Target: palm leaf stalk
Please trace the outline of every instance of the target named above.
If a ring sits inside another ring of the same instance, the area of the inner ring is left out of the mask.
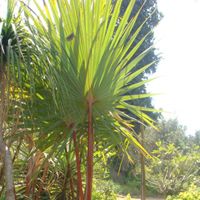
[[[82,134],[87,133],[88,142],[87,147],[87,163],[86,188],[85,199],[91,200],[92,190],[93,162],[93,155],[95,139],[99,138],[98,135],[102,134],[112,142],[112,138],[117,138],[119,146],[124,140],[128,140],[130,144],[134,144],[144,155],[149,155],[146,151],[134,136],[133,125],[138,120],[126,114],[126,109],[143,122],[154,127],[154,122],[145,112],[155,112],[155,110],[132,105],[132,102],[145,98],[151,97],[154,94],[131,94],[133,90],[148,82],[143,80],[132,85],[133,80],[151,66],[154,62],[148,64],[135,71],[135,68],[140,61],[151,51],[151,48],[147,49],[140,54],[136,56],[137,51],[151,31],[140,40],[134,47],[130,49],[131,46],[135,41],[146,21],[143,22],[136,30],[134,34],[130,36],[131,31],[135,27],[135,23],[140,13],[142,7],[137,11],[132,19],[129,19],[132,10],[135,5],[135,1],[130,1],[128,6],[118,25],[122,0],[118,0],[113,8],[112,0],[94,1],[96,0],[59,0],[61,1],[50,0],[47,2],[43,0],[43,6],[34,1],[37,9],[34,14],[26,5],[24,7],[27,18],[27,23],[32,34],[32,39],[38,52],[38,65],[44,73],[42,77],[52,92],[56,112],[67,126],[70,124],[74,124],[73,130],[82,131]],[[130,59],[135,56],[134,61]]]

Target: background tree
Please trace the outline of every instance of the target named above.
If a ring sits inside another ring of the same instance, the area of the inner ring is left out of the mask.
[[[147,195],[151,196],[155,195],[160,195],[175,194],[181,190],[185,190],[192,182],[198,186],[199,186],[200,164],[200,151],[198,143],[195,134],[193,137],[192,135],[188,136],[186,132],[186,127],[180,124],[177,119],[171,119],[167,120],[163,119],[158,122],[157,126],[159,131],[149,128],[145,128],[145,146],[149,153],[153,156],[152,160],[150,159],[145,161],[146,165],[147,177]],[[112,162],[109,162],[109,167],[111,172],[112,180],[120,185],[120,187],[127,186],[125,194],[129,193],[132,195],[139,194],[141,183],[140,179],[141,175],[140,164],[138,161],[139,157],[131,147],[132,153],[136,162],[131,165],[123,154],[117,153],[112,156],[111,159]],[[120,175],[117,174],[120,167]]]
[[[186,127],[180,124],[177,119],[171,119],[167,120],[163,119],[157,124],[159,131],[156,131],[150,128],[148,128],[146,129],[145,140],[148,145],[149,151],[151,151],[155,146],[155,142],[158,141],[162,141],[166,144],[173,143],[174,145],[183,149],[187,149],[188,145],[188,138],[185,133],[186,131]]]
[[[186,127],[180,124],[177,119],[171,119],[167,120],[163,120],[158,123],[159,132],[152,129],[146,129],[146,137],[145,139],[146,143],[146,147],[154,158],[149,162],[147,162],[147,171],[149,186],[153,187],[160,193],[166,195],[171,194],[175,194],[181,190],[188,188],[191,183],[199,184],[199,166],[200,158],[199,154],[200,150],[195,140],[196,136],[186,136]]]
[[[148,20],[142,28],[140,34],[138,34],[134,43],[132,44],[130,49],[134,47],[144,36],[145,38],[138,51],[132,58],[133,59],[145,49],[147,49],[154,45],[154,42],[155,38],[154,33],[150,34],[148,34],[152,29],[156,27],[159,22],[162,18],[162,14],[159,11],[157,5],[157,0],[136,0],[135,6],[134,7],[131,13],[131,15],[130,20],[135,14],[137,9],[138,10],[143,4],[143,8],[141,11],[137,21],[135,22],[135,26],[131,33],[133,35],[135,31],[144,21],[144,20]],[[158,51],[154,46],[152,49],[151,47],[150,53],[140,62],[138,64],[134,70],[138,70],[139,69],[143,66],[148,63],[153,62],[153,64],[146,70],[133,80],[131,84],[147,79],[149,75],[155,73],[156,71],[157,66],[160,60],[160,57]],[[147,98],[133,101],[133,103],[138,105],[141,106],[147,107],[151,107],[153,108],[151,96]],[[130,94],[139,93],[147,93],[146,86],[145,84],[131,91],[130,90]],[[123,0],[122,8],[121,10],[121,14],[122,16],[128,4],[129,0]],[[158,113],[151,113],[150,115],[155,119],[157,119],[159,115]],[[136,129],[139,130],[139,128]],[[120,19],[119,22],[120,24]]]
[[[200,130],[199,130],[195,132],[195,134],[190,136],[189,139],[190,141],[198,146],[200,146]]]
[[[156,148],[151,152],[153,156],[152,161],[148,163],[146,168],[147,174],[147,178],[149,186],[155,188],[157,192],[165,196],[169,195],[176,194],[180,191],[188,188],[192,184],[199,184],[199,179],[198,175],[199,171],[199,158],[200,160],[199,151],[199,147],[193,146],[189,151],[185,152],[184,149],[180,149],[179,147],[172,143],[164,144],[164,141],[160,141],[156,143]]]

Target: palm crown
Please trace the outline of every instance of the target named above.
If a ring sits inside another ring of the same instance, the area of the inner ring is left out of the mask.
[[[152,62],[133,73],[133,68],[148,54],[149,49],[146,50],[130,62],[130,58],[136,53],[146,36],[130,51],[130,47],[139,33],[144,23],[140,26],[132,37],[130,37],[130,32],[133,28],[139,14],[140,9],[130,21],[129,16],[134,5],[134,1],[130,2],[124,15],[121,19],[119,25],[119,14],[122,1],[118,1],[113,9],[112,1],[104,1],[102,2],[86,0],[88,1],[67,1],[63,0],[57,2],[52,0],[44,3],[45,13],[41,8],[39,4],[37,8],[40,10],[39,19],[33,17],[33,21],[38,33],[38,44],[41,52],[44,51],[44,55],[40,55],[40,60],[44,65],[45,77],[53,91],[54,99],[60,113],[67,124],[73,122],[84,123],[87,115],[87,104],[88,98],[92,98],[93,104],[93,118],[98,118],[105,115],[110,115],[110,113],[124,115],[123,109],[125,108],[135,115],[142,118],[144,122],[151,123],[151,119],[141,110],[150,111],[152,110],[131,105],[130,106],[129,101],[150,96],[149,94],[140,94],[128,95],[131,90],[144,84],[146,81],[130,85],[131,81],[146,69],[152,65]]]

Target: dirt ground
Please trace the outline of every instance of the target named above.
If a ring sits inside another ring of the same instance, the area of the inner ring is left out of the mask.
[[[147,196],[146,200],[164,200],[164,198],[148,197]],[[119,195],[117,199],[120,200],[126,200],[126,197],[120,196]],[[140,198],[136,197],[134,198],[131,199],[133,200],[142,200]]]

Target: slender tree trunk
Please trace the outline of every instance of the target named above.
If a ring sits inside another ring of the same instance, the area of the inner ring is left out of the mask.
[[[145,200],[146,198],[146,194],[145,181],[146,183],[145,178],[145,159],[143,154],[141,153],[140,153],[141,169],[141,200]],[[141,126],[141,143],[143,147],[144,145],[144,128],[142,124]]]
[[[0,71],[0,76],[1,89],[0,114],[0,152],[2,156],[3,154],[4,166],[4,173],[6,188],[6,200],[15,200],[14,184],[13,177],[13,172],[12,159],[10,151],[8,147],[5,143],[3,139],[3,129],[4,121],[6,117],[5,115],[6,109],[6,102],[5,104],[6,96],[5,90],[6,88],[6,78],[5,74],[2,73],[2,71]],[[2,69],[1,67],[0,65],[0,69]]]
[[[3,140],[3,131],[1,127],[0,130],[0,154],[1,154],[3,158],[4,166],[3,171],[5,180],[6,192],[6,200],[13,200],[15,199],[14,190],[13,178],[12,169],[12,160],[10,152],[8,148],[5,144]]]
[[[90,91],[88,98],[88,147],[87,164],[87,168],[86,185],[86,200],[91,200],[92,198],[92,189],[93,171],[93,155],[94,137],[93,127],[92,116],[92,112],[93,98],[91,93]]]
[[[79,200],[83,200],[84,198],[83,190],[82,181],[81,169],[80,154],[78,145],[77,140],[76,131],[74,131],[73,134],[73,138],[75,150],[76,159],[77,175],[77,184],[78,198]]]
[[[4,156],[5,169],[6,185],[6,200],[15,200],[15,192],[14,187],[13,172],[12,159],[10,151],[6,145],[5,150],[5,158]]]

